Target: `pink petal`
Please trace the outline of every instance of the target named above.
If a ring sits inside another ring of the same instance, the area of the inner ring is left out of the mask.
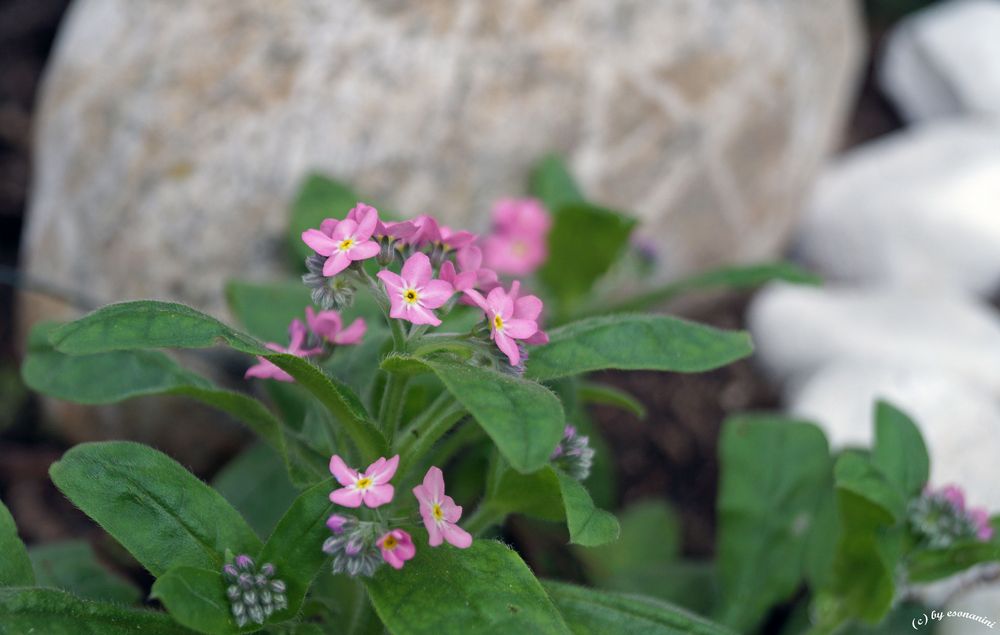
[[[352,246],[347,252],[350,257],[353,261],[368,259],[378,255],[380,248],[378,244],[369,240],[368,241],[358,243]]]
[[[463,549],[471,546],[473,539],[469,533],[460,527],[450,523],[446,523],[441,529],[444,539],[455,547]]]
[[[299,319],[293,319],[289,326],[289,335],[290,343],[287,351],[293,354],[300,351],[306,336],[307,332],[305,325]]]
[[[330,460],[329,467],[331,473],[341,485],[346,486],[352,485],[358,476],[357,471],[347,466],[343,459],[337,455],[333,455]]]
[[[376,209],[360,202],[355,209],[363,209],[361,218],[358,222],[357,229],[355,233],[355,239],[359,241],[365,241],[369,239],[374,232],[378,219],[378,214]]]
[[[445,485],[443,477],[443,472],[437,466],[432,466],[427,471],[423,480],[423,486],[429,497],[430,504],[440,500],[445,491]]]
[[[395,295],[401,295],[404,290],[405,281],[400,276],[390,271],[383,269],[377,273],[377,277],[384,283],[390,296]]]
[[[334,339],[334,343],[342,345],[351,345],[360,342],[363,338],[366,332],[367,327],[365,321],[361,318],[357,318],[345,329],[340,332]]]
[[[331,236],[336,226],[340,221],[336,219],[326,218],[320,225],[320,231],[327,236]]]
[[[331,234],[331,239],[335,241],[338,244],[345,239],[353,237],[357,229],[357,223],[349,218],[338,223]]]
[[[456,255],[456,260],[459,266],[462,271],[474,271],[480,269],[482,261],[482,252],[480,248],[474,245],[469,245],[458,251]]]
[[[496,287],[488,293],[486,300],[489,307],[489,311],[495,315],[499,315],[505,320],[509,318],[513,312],[513,301],[503,289],[502,287]]]
[[[441,324],[441,320],[430,310],[418,304],[405,306],[405,318],[414,324],[427,324],[437,326]]]
[[[536,333],[529,337],[524,339],[523,342],[530,345],[543,345],[549,343],[549,337],[547,333],[542,330],[538,330]]]
[[[520,361],[520,352],[514,340],[501,332],[495,332],[495,336],[494,339],[498,347],[503,353],[507,355],[509,362],[512,366],[517,366]]]
[[[528,295],[515,299],[514,314],[516,318],[536,321],[540,314],[543,308],[543,302],[536,296],[532,295]]]
[[[245,378],[250,378],[273,379],[285,382],[294,382],[294,379],[286,372],[279,368],[271,362],[261,357],[258,357],[259,363],[252,366],[245,371]]]
[[[538,330],[537,323],[530,320],[512,319],[505,321],[503,330],[505,334],[512,338],[523,339],[532,336]]]
[[[428,533],[428,544],[432,547],[436,547],[441,545],[443,541],[443,534],[442,530],[431,516],[424,518],[424,523]]]
[[[330,277],[340,273],[350,265],[351,261],[347,254],[343,252],[337,251],[335,254],[327,259],[324,265],[323,272],[323,276]]]
[[[394,551],[396,551],[402,560],[411,560],[415,555],[416,549],[411,540],[400,541],[400,542]]]
[[[460,506],[455,504],[453,499],[449,496],[444,495],[440,499],[440,504],[443,516],[446,521],[450,523],[456,523],[461,519],[463,508]]]
[[[424,508],[433,504],[434,499],[431,493],[425,485],[421,484],[412,488],[412,491],[420,506],[422,515],[424,512]]]
[[[441,280],[431,280],[424,285],[420,291],[419,296],[419,303],[425,307],[431,309],[435,309],[445,304],[451,298],[454,293],[454,288],[448,282]]]
[[[477,306],[485,312],[488,313],[490,312],[489,306],[487,300],[477,291],[473,289],[465,289],[463,292],[464,296],[469,299]]]
[[[395,474],[399,461],[399,456],[398,454],[387,460],[383,457],[371,464],[365,472],[365,475],[371,478],[377,483],[385,483],[392,479]]]
[[[404,264],[401,271],[401,276],[406,284],[421,287],[427,284],[430,280],[432,276],[432,268],[428,256],[421,252],[417,252],[408,258]]]
[[[454,284],[455,279],[457,276],[455,265],[450,261],[445,261],[441,266],[439,272],[439,279]]]
[[[477,271],[466,271],[457,275],[452,283],[452,284],[456,291],[461,291],[465,289],[475,288],[477,281]]]
[[[345,507],[356,508],[361,506],[363,499],[362,492],[351,488],[344,487],[333,491],[329,496],[330,500],[334,503]]]
[[[387,484],[375,485],[366,490],[362,493],[363,503],[370,508],[376,508],[392,501],[394,494],[394,486]]]
[[[324,256],[330,256],[336,249],[338,243],[332,239],[320,230],[310,229],[303,232],[302,237],[303,242],[317,253]]]
[[[395,552],[397,550],[392,550],[382,549],[381,553],[385,562],[397,570],[402,569],[405,563]]]

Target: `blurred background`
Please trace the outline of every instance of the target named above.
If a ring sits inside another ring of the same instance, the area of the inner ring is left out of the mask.
[[[22,387],[17,370],[29,325],[44,319],[64,319],[109,301],[134,298],[178,299],[226,319],[222,285],[231,277],[266,280],[289,275],[283,245],[289,205],[308,172],[326,173],[406,214],[434,213],[453,223],[484,230],[493,199],[523,193],[529,168],[544,153],[562,153],[591,198],[639,216],[642,236],[657,253],[657,277],[668,280],[723,265],[790,258],[828,280],[822,289],[774,285],[756,293],[715,294],[666,309],[719,326],[751,329],[759,352],[753,359],[705,375],[611,374],[601,378],[636,393],[651,413],[647,421],[597,406],[593,414],[610,450],[615,485],[599,495],[612,507],[654,497],[672,502],[681,551],[691,559],[712,556],[718,431],[728,413],[776,408],[820,422],[836,446],[868,442],[872,399],[889,397],[920,421],[931,446],[935,482],[961,482],[972,500],[999,510],[1000,356],[997,284],[1000,279],[1000,0],[826,0],[591,0],[510,2],[500,12],[484,3],[437,0],[409,4],[398,0],[268,2],[84,0],[6,0],[0,6],[0,491],[29,544],[86,535],[113,561],[113,546],[48,483],[47,467],[71,443],[102,438],[135,438],[162,448],[209,479],[248,441],[237,426],[186,402],[141,400],[113,408],[88,408],[39,400]],[[514,520],[507,530],[534,566],[549,566],[553,545],[534,539],[527,521]]]

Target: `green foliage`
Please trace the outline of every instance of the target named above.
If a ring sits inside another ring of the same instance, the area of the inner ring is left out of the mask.
[[[304,231],[311,228],[318,228],[324,219],[330,217],[343,218],[349,210],[353,208],[359,199],[358,195],[347,185],[316,173],[309,175],[299,189],[298,194],[292,206],[292,213],[288,231],[288,242],[292,258],[296,266],[301,268],[304,260],[313,253],[302,241],[301,236]]]
[[[70,592],[81,599],[115,602],[121,604],[134,604],[140,600],[142,594],[135,585],[123,578],[110,572],[99,563],[89,543],[81,540],[71,540],[32,547],[28,553],[35,572],[38,586],[58,588]]]
[[[132,635],[139,633],[146,635],[184,635],[191,632],[179,626],[163,613],[131,609],[114,604],[93,602],[77,598],[61,590],[41,588],[0,588],[0,632],[13,635],[36,633],[47,635]]]
[[[282,343],[287,342],[289,325],[293,319],[304,320],[304,308],[311,305],[310,290],[299,281],[283,283],[252,283],[240,281],[230,281],[226,284],[225,291],[227,303],[232,313],[247,330],[252,335],[266,341]]]
[[[548,238],[549,258],[537,273],[539,279],[558,301],[558,315],[568,315],[583,300],[599,278],[603,276],[620,257],[627,246],[629,237],[636,224],[635,220],[615,211],[583,202],[570,202],[551,210],[554,222]]]
[[[4,504],[0,500],[0,555],[0,587],[19,586],[32,586],[35,582],[35,578],[26,548],[18,535],[16,526],[13,518]]]
[[[550,155],[545,157],[536,164],[529,177],[529,193],[540,200],[550,210],[556,210],[573,203],[579,203],[585,200],[580,188],[571,175],[562,158],[555,155]]]
[[[676,558],[680,548],[681,539],[679,521],[673,511],[660,500],[647,500],[635,504],[626,509],[620,519],[620,540],[604,545],[575,551],[586,565],[591,578],[595,581],[603,583],[620,575],[628,575],[633,571],[651,566],[657,568],[665,566]]]
[[[225,585],[219,571],[187,566],[178,566],[171,569],[157,579],[152,588],[151,597],[162,602],[172,618],[182,625],[195,631],[209,635],[220,635],[239,632],[230,614],[229,601],[225,594]],[[256,630],[248,627],[244,631],[249,632]]]
[[[222,569],[226,548],[238,553],[256,553],[261,547],[260,541],[243,519],[220,495],[167,456],[149,447],[127,441],[78,444],[50,467],[50,476],[57,487],[75,504],[124,546],[146,568],[156,577],[171,568],[181,566]]]
[[[932,582],[956,574],[980,563],[1000,561],[1000,539],[995,537],[989,542],[974,541],[965,541],[946,548],[934,549],[919,549],[910,554],[907,560],[908,579],[915,583]]]
[[[871,458],[872,465],[876,468],[907,497],[918,496],[929,479],[930,464],[926,446],[918,428],[908,416],[888,403],[880,402],[876,405],[875,422],[875,440]]]
[[[805,549],[810,532],[817,520],[817,504],[832,485],[832,465],[826,440],[821,430],[809,423],[770,416],[744,416],[729,420],[724,427],[720,444],[721,478],[718,502],[719,529],[718,554],[723,601],[719,619],[743,633],[758,624],[772,606],[789,598],[799,586],[803,577]]]
[[[257,443],[231,460],[215,477],[212,482],[213,488],[220,492],[233,507],[237,509],[259,536],[264,537],[270,534],[289,504],[298,495],[298,491],[289,480],[282,460],[269,446]],[[324,469],[323,479],[327,478],[328,472]]]
[[[554,329],[549,333],[550,342],[533,350],[527,364],[527,376],[543,381],[604,369],[649,370],[684,372],[701,372],[713,369],[750,355],[753,349],[749,336],[743,332],[721,330],[666,316],[642,315],[618,315],[585,319]]]
[[[584,403],[613,406],[630,413],[641,419],[645,419],[647,415],[646,407],[636,398],[624,390],[608,385],[592,382],[583,382],[579,387],[579,397]]]
[[[547,581],[545,588],[575,635],[603,635],[607,633],[628,633],[658,635],[733,635],[733,632],[722,626],[710,622],[678,607],[647,597],[596,591],[578,586]]]

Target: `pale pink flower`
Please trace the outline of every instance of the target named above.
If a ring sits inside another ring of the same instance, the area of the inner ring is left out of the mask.
[[[945,485],[938,491],[938,495],[941,496],[951,504],[957,511],[965,511],[965,498],[963,490],[958,485]]]
[[[294,355],[298,357],[306,357],[318,354],[323,350],[320,348],[304,349],[307,336],[307,331],[305,326],[300,320],[296,319],[291,322],[289,329],[289,336],[290,342],[287,348],[274,343],[267,343],[266,347],[272,351]],[[268,378],[286,382],[293,382],[294,378],[285,371],[263,357],[257,356],[258,363],[247,369],[244,377]]]
[[[412,237],[418,229],[414,221],[384,222],[380,220],[376,226],[374,235],[379,238],[388,238],[394,240],[406,240]]]
[[[515,301],[515,311],[516,317],[534,320],[539,327],[535,334],[523,340],[525,344],[534,345],[540,345],[549,343],[549,337],[546,332],[541,329],[541,314],[543,307],[542,301],[537,296],[531,295],[520,298],[520,281],[513,281],[509,295]]]
[[[472,536],[456,524],[462,516],[462,507],[455,504],[453,499],[445,494],[445,485],[442,472],[439,468],[432,466],[427,472],[421,485],[416,486],[412,490],[419,503],[420,513],[428,533],[430,547],[437,547],[445,541],[459,548],[468,548],[472,543]]]
[[[400,529],[391,530],[377,540],[376,545],[380,548],[383,558],[389,565],[398,570],[403,568],[405,562],[413,558],[416,550],[411,537],[407,532]]]
[[[432,279],[433,271],[428,256],[420,251],[410,256],[403,265],[400,276],[388,270],[381,270],[377,275],[385,286],[390,302],[390,317],[407,320],[414,324],[428,324],[436,326],[442,322],[431,310],[442,307],[454,293],[452,285],[445,281]]]
[[[344,220],[326,219],[321,225],[320,229],[309,229],[302,233],[302,240],[318,254],[327,257],[323,270],[323,275],[329,277],[341,272],[353,262],[375,257],[380,251],[379,245],[371,239],[378,222],[377,210],[360,202]]]
[[[469,245],[457,251],[455,258],[458,266],[456,272],[456,266],[449,260],[444,262],[441,267],[439,276],[441,280],[451,283],[455,290],[460,292],[470,288],[474,288],[486,293],[499,284],[497,273],[490,269],[482,267],[482,251],[476,245]]]
[[[501,273],[520,276],[532,273],[548,259],[547,238],[552,222],[548,213],[537,199],[503,199],[496,203],[493,213],[493,232],[483,239],[484,258],[487,266]]]
[[[366,330],[366,324],[362,318],[355,319],[348,327],[344,328],[342,317],[338,311],[330,310],[315,312],[312,307],[306,307],[306,319],[310,330],[317,336],[335,345],[351,345],[359,343],[364,337]]]
[[[506,354],[511,365],[517,367],[521,360],[521,353],[515,340],[521,340],[527,342],[539,332],[537,321],[542,309],[542,301],[534,295],[519,297],[519,282],[515,281],[512,285],[510,294],[501,287],[493,288],[485,298],[475,290],[469,289],[463,293],[485,312],[491,328],[491,337],[501,351]]]
[[[984,508],[972,508],[967,511],[967,516],[976,528],[976,532],[977,538],[981,541],[990,541],[994,535],[994,530],[990,523],[988,511]]]
[[[439,225],[435,218],[426,214],[413,219],[418,229],[410,240],[415,245],[431,244],[440,244],[445,250],[460,249],[476,241],[477,236],[471,232],[453,230],[447,226]]]
[[[398,454],[387,460],[383,456],[373,463],[362,473],[348,467],[338,455],[333,455],[330,461],[330,472],[343,487],[330,493],[330,501],[346,507],[356,508],[364,504],[372,509],[391,502],[394,495],[394,488],[389,482],[395,474],[399,460]]]

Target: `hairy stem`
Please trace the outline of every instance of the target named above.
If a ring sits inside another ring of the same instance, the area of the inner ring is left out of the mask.
[[[506,518],[507,514],[494,506],[487,500],[482,503],[464,522],[464,528],[474,536],[478,536],[491,527],[502,524]]]

